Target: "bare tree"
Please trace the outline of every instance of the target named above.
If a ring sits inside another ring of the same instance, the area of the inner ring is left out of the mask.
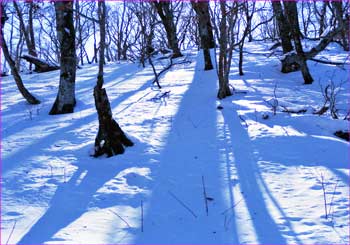
[[[124,147],[132,146],[133,142],[128,139],[116,121],[113,119],[109,101],[105,88],[103,88],[104,81],[103,72],[105,50],[106,24],[106,7],[104,1],[98,1],[98,10],[100,33],[99,68],[97,79],[97,83],[94,89],[94,96],[96,109],[98,114],[99,126],[98,132],[95,141],[95,149],[94,156],[97,157],[105,154],[109,157],[115,155],[124,153]]]
[[[209,1],[191,1],[192,6],[195,11],[197,15],[197,19],[199,32],[201,43],[201,47],[203,50],[204,56],[205,66],[204,70],[209,70],[213,69],[213,67],[210,55],[209,49],[214,48],[215,44],[212,27],[210,19],[209,6]]]
[[[173,12],[171,8],[171,2],[163,1],[157,0],[159,1],[154,1],[152,2],[154,5],[160,18],[161,18],[163,24],[166,31],[168,42],[169,47],[172,49],[173,53],[173,58],[181,57],[182,55],[179,48],[178,43],[177,33],[176,30],[176,26],[173,19]]]
[[[56,15],[56,21],[57,35],[60,46],[60,73],[59,90],[55,101],[52,108],[49,113],[50,115],[59,114],[71,113],[74,111],[74,107],[76,103],[75,96],[76,61],[75,36],[75,31],[73,19],[73,1],[66,1],[62,2],[56,1],[54,3]]]
[[[11,56],[5,40],[4,35],[3,29],[6,21],[8,18],[5,9],[3,1],[1,4],[1,14],[0,12],[1,20],[1,45],[5,59],[9,64],[11,71],[17,86],[20,92],[27,101],[28,103],[33,104],[38,104],[41,102],[33,96],[25,87],[22,80],[14,61],[13,60]]]
[[[34,3],[32,2],[29,3],[29,9],[28,28],[26,28],[23,17],[23,14],[16,1],[13,1],[13,5],[16,11],[19,20],[21,32],[23,33],[28,50],[29,55],[34,56],[32,57],[37,57],[37,52],[36,52],[34,35],[33,26],[33,11]]]
[[[350,37],[350,31],[349,33],[350,28],[349,26],[350,22],[350,18],[349,14],[346,14],[345,18],[343,17],[344,13],[343,8],[342,1],[338,1],[332,0],[331,2],[335,13],[335,17],[337,22],[337,24],[342,30],[340,34],[340,38],[341,40],[340,42],[342,46],[345,51],[350,51],[349,41]]]
[[[219,4],[221,13],[221,19],[219,22],[219,28],[215,27],[219,42],[219,47],[218,70],[219,88],[217,96],[220,99],[233,95],[229,85],[229,76],[231,65],[233,46],[229,47],[229,41],[232,41],[233,33],[232,33],[234,21],[234,17],[237,13],[237,9],[238,3],[236,2],[232,2],[229,11],[227,8],[226,4],[230,4],[220,0]]]
[[[283,54],[287,54],[292,51],[293,51],[293,48],[290,35],[291,29],[290,31],[290,26],[286,17],[283,11],[282,5],[280,1],[279,0],[277,1],[271,0],[273,10],[276,20],[277,24],[282,47],[283,51]],[[282,67],[281,71],[284,73],[288,73],[299,69],[299,64],[295,62],[293,63],[288,63],[286,59],[282,59]]]

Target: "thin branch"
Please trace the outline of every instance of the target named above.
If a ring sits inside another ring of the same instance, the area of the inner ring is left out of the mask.
[[[179,202],[179,204],[180,204],[187,210],[196,218],[197,218],[197,215],[193,212],[195,211],[193,211],[183,202],[170,191],[168,191],[169,195],[171,195],[175,200]]]
[[[108,210],[114,214],[126,224],[128,228],[132,228],[131,227],[128,222],[119,215],[119,214],[112,210]]]
[[[204,198],[206,211],[207,217],[208,215],[208,211],[209,213],[208,208],[208,200],[206,192],[204,177],[202,174],[202,178],[203,192]]]

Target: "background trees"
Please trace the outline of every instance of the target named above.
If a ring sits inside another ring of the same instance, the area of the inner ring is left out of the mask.
[[[2,15],[2,55],[5,59],[2,65],[2,75],[8,75],[9,66],[21,93],[32,104],[39,103],[25,88],[20,76],[20,72],[32,72],[32,64],[36,65],[34,72],[45,71],[60,68],[59,91],[49,114],[59,114],[73,112],[75,104],[75,73],[78,66],[93,63],[105,64],[109,62],[124,61],[135,62],[145,67],[151,64],[156,58],[171,59],[183,56],[183,49],[203,49],[205,62],[205,70],[216,68],[219,86],[217,97],[222,99],[232,94],[229,78],[233,62],[234,52],[238,52],[237,64],[239,74],[243,75],[244,53],[256,51],[248,49],[244,46],[247,41],[265,42],[272,46],[271,55],[278,55],[281,61],[281,72],[286,73],[301,70],[306,85],[314,81],[307,67],[307,60],[317,60],[316,56],[332,42],[340,44],[345,50],[349,50],[349,11],[350,3],[346,1],[334,1],[296,2],[276,1],[254,2],[224,1],[217,2],[201,1],[184,2],[176,1],[130,2],[126,1],[105,3],[77,1],[52,2],[32,1],[2,3],[3,11],[7,11],[8,20],[6,14]],[[101,85],[95,93],[97,102],[106,100],[106,104],[100,107],[98,111],[106,110],[104,114],[109,115],[108,99],[97,99],[105,96]],[[104,136],[99,135],[99,142],[105,141]],[[213,49],[214,56],[210,57],[210,49]],[[6,19],[12,25],[4,25]],[[101,125],[107,124],[101,118]],[[99,72],[102,77],[103,66]]]

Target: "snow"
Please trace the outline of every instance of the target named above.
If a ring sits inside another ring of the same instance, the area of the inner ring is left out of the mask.
[[[315,79],[313,85],[303,85],[301,73],[280,74],[280,62],[277,57],[268,58],[250,53],[245,56],[244,76],[238,76],[238,53],[234,56],[230,82],[238,92],[223,101],[216,100],[217,79],[215,71],[203,71],[203,54],[188,50],[186,57],[192,63],[174,66],[159,80],[164,89],[160,91],[152,87],[153,73],[151,67],[142,68],[133,63],[109,64],[105,67],[105,84],[115,119],[136,144],[127,149],[125,154],[110,158],[93,158],[89,156],[93,147],[98,125],[92,90],[96,81],[97,67],[91,64],[78,70],[76,89],[77,105],[74,114],[48,116],[57,92],[59,71],[22,76],[26,86],[44,103],[34,106],[26,104],[18,92],[12,77],[2,78],[1,100],[2,116],[2,172],[1,243],[51,244],[123,244],[138,243],[235,244],[239,243],[286,244],[349,244],[349,143],[334,136],[334,131],[348,129],[348,121],[331,119],[329,114],[319,116],[311,113],[323,106],[323,99],[320,84],[324,87],[332,80],[338,84],[347,81],[339,91],[337,106],[342,117],[346,115],[348,106],[349,66],[340,67],[308,62],[310,70]],[[331,59],[346,60],[347,54],[334,45],[321,56],[338,54]],[[247,51],[265,52],[272,43],[247,43]],[[304,114],[290,114],[283,112],[283,106],[292,109],[308,109]],[[267,101],[278,102],[276,116]],[[325,218],[323,183],[329,216]],[[160,100],[155,98],[169,91],[169,95]],[[216,109],[219,104],[223,110]]]

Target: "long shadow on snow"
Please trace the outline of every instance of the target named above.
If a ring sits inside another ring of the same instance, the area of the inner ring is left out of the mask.
[[[17,244],[42,244],[49,241],[59,241],[52,237],[58,232],[72,223],[79,218],[91,208],[99,207],[101,202],[95,198],[96,192],[107,182],[116,177],[117,174],[125,169],[136,166],[140,167],[144,166],[147,161],[147,156],[143,155],[143,147],[147,146],[137,142],[137,149],[132,150],[134,155],[139,154],[141,155],[126,163],[122,163],[116,159],[111,158],[102,160],[97,158],[95,161],[88,160],[89,164],[83,161],[87,158],[77,159],[76,163],[78,168],[68,182],[60,185],[56,191],[45,213],[30,229],[21,239]],[[108,196],[103,200],[104,205],[103,208],[110,206],[121,205],[125,204],[134,207],[139,206],[139,200],[145,195],[141,192],[133,195],[114,194],[112,199]],[[141,166],[138,160],[144,164]],[[146,164],[147,167],[151,166]]]
[[[92,83],[92,86],[88,88],[79,88],[80,86],[78,82],[76,92],[77,105],[78,105],[75,109],[74,113],[71,114],[72,116],[77,115],[84,110],[94,107],[93,89],[95,85],[96,79],[94,75],[92,78],[90,74],[91,79],[84,81],[80,83]],[[123,73],[131,69],[126,63],[122,68],[114,69],[111,71],[106,73],[104,80],[107,93],[110,99],[116,95],[110,93],[108,88],[109,88],[125,81],[126,81],[136,74],[130,73],[125,74]],[[29,121],[24,125],[29,125],[21,128],[26,129],[43,121],[52,122],[50,118],[45,117],[44,119],[38,121],[38,117],[35,115],[36,111],[36,107],[42,109],[40,105],[31,105],[27,104],[28,110],[33,110],[33,116],[34,120]],[[15,125],[7,126],[5,134],[7,138],[14,134],[19,132],[14,130],[18,127],[16,123]],[[90,91],[89,95],[91,98],[92,103],[87,105],[83,102],[82,94],[86,94],[87,91]],[[147,81],[140,89],[126,93],[121,93],[121,96],[134,92],[139,92],[151,85],[151,81]],[[11,107],[15,112],[17,107],[19,112],[20,110],[26,102],[21,101]],[[118,105],[112,99],[111,101],[111,106]],[[124,74],[121,79],[116,75],[121,73]],[[120,103],[120,102],[125,100],[117,98],[116,102]],[[149,73],[143,74],[141,75],[153,75],[150,71]],[[118,78],[119,78],[117,82],[112,82]],[[57,117],[56,115],[51,117]],[[57,93],[57,91],[52,93]],[[95,113],[91,114],[94,115]]]
[[[31,157],[34,150],[40,149],[44,149],[48,147],[48,142],[54,142],[61,139],[67,139],[66,134],[72,134],[71,130],[77,129],[80,125],[86,125],[96,120],[97,122],[97,112],[90,115],[79,119],[78,119],[68,126],[64,127],[61,127],[54,132],[38,140],[27,146],[22,148],[11,155],[9,157],[3,158],[2,169],[2,173],[6,173],[8,171],[12,169],[17,165],[13,163],[21,162],[22,159],[27,161]],[[131,91],[123,94],[119,97],[111,102],[111,108],[113,108],[129,98],[136,93],[144,90],[150,86],[149,81],[146,81],[141,87],[136,90]],[[98,125],[98,123],[95,124]]]
[[[160,156],[161,164],[154,180],[155,184],[149,201],[146,205],[144,221],[144,232],[139,235],[134,243],[153,244],[165,243],[208,244],[231,243],[238,243],[235,222],[232,222],[229,228],[225,229],[224,224],[224,217],[221,213],[233,204],[233,198],[229,204],[223,195],[227,193],[227,182],[222,180],[226,177],[223,170],[226,166],[220,166],[220,154],[217,144],[217,126],[216,118],[217,114],[215,98],[216,94],[216,76],[215,71],[203,72],[202,56],[198,54],[195,70],[193,81],[184,95],[177,112],[172,122],[172,127],[169,133],[166,144]],[[206,215],[202,181],[204,175],[207,195],[215,199],[209,203],[208,216]],[[184,203],[191,211],[187,210],[180,202]]]
[[[230,137],[233,147],[233,151],[235,162],[235,167],[237,171],[238,179],[241,189],[244,195],[248,211],[252,220],[259,244],[285,244],[287,243],[284,237],[283,237],[279,228],[275,222],[266,206],[266,203],[262,194],[262,190],[257,180],[259,174],[258,167],[254,161],[253,155],[253,149],[250,149],[251,141],[246,131],[241,124],[237,113],[231,114],[225,108],[222,112],[224,119],[225,127],[229,129]]]

